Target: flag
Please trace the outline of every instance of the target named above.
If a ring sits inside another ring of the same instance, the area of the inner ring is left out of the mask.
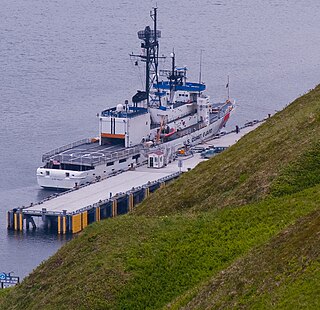
[[[226,86],[227,89],[229,87],[229,83],[227,83]]]

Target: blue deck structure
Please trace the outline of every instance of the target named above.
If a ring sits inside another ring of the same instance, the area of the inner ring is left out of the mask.
[[[200,83],[186,82],[185,85],[176,85],[174,86],[175,90],[187,91],[192,92],[201,92],[205,90],[206,88],[205,84]],[[173,84],[168,81],[162,81],[160,82],[155,84],[152,86],[156,89],[161,89],[170,90]]]
[[[129,106],[125,109],[122,111],[117,111],[117,108],[115,107],[105,110],[102,113],[101,111],[101,116],[108,117],[106,116],[125,118],[129,118],[136,117],[136,116],[148,113],[148,111],[146,108]]]

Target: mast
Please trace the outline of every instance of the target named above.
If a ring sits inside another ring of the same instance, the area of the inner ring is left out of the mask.
[[[176,81],[175,62],[175,54],[174,49],[173,51],[170,56],[171,56],[172,60],[172,62],[171,75],[169,76],[170,86],[170,102],[173,103],[174,94]]]
[[[157,30],[157,8],[153,8],[153,12],[150,12],[150,16],[153,20],[153,30],[147,25],[144,30],[138,32],[138,38],[144,42],[141,43],[141,47],[144,51],[142,55],[129,55],[140,58],[145,64],[145,90],[148,107],[149,106],[150,96],[150,89],[155,81],[158,83],[158,70],[159,48],[159,44],[158,40],[161,36],[161,31]]]
[[[154,22],[154,28],[155,38],[156,50],[154,66],[155,66],[155,72],[156,82],[158,85],[159,79],[158,70],[159,52],[159,44],[157,38],[157,8],[154,8],[154,11],[153,16],[151,12],[151,18],[153,18]],[[158,90],[159,92],[159,89]]]
[[[199,84],[201,84],[202,76],[202,54],[203,50],[201,48],[200,53],[200,63],[199,67],[200,65],[199,70]],[[199,97],[201,93],[199,89]]]
[[[201,49],[200,52],[200,57],[199,72],[199,84],[201,84],[202,76],[202,55],[203,49]]]

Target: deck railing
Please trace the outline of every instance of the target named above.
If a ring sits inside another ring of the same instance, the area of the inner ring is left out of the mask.
[[[83,157],[84,156],[74,157],[67,154],[60,154],[55,157],[55,160],[62,162],[60,163],[69,164],[73,164],[94,166],[98,165],[102,163],[105,164],[108,162],[118,160],[120,159],[139,154],[143,147],[144,146],[140,145],[135,147],[124,149],[120,151],[116,151],[109,154],[106,154],[102,156],[100,155],[93,154],[89,156]]]
[[[77,141],[60,147],[56,149],[50,151],[42,155],[42,162],[44,162],[46,161],[52,156],[59,154],[59,153],[75,147],[86,144],[88,144],[92,141],[88,138],[84,139],[82,139]]]

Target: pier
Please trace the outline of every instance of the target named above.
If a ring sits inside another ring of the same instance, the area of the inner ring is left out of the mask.
[[[165,186],[171,181],[179,177],[181,173],[188,171],[194,168],[197,164],[205,159],[201,158],[200,153],[193,153],[193,154],[179,157],[179,159],[172,162],[165,167],[159,169],[149,168],[145,165],[136,168],[102,180],[68,191],[53,195],[35,204],[32,204],[26,207],[15,208],[7,212],[7,218],[8,228],[17,231],[22,231],[25,229],[36,228],[34,218],[40,217],[45,227],[55,229],[58,234],[78,233],[91,223],[130,212],[137,205],[157,189]],[[242,136],[256,128],[262,122],[252,122],[241,128],[239,132],[233,131],[199,145],[204,147],[210,145],[228,147],[236,143]]]

